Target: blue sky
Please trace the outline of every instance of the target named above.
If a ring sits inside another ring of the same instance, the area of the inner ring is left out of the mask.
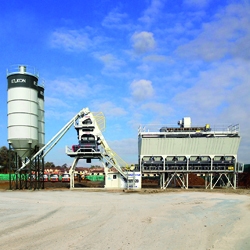
[[[175,124],[184,117],[191,116],[193,124],[204,125],[240,124],[242,140],[238,155],[241,162],[250,163],[250,5],[250,1],[230,0],[136,0],[118,1],[109,0],[75,1],[55,1],[51,0],[31,1],[2,0],[0,11],[0,41],[1,55],[0,66],[1,88],[0,95],[1,115],[0,126],[1,130],[0,145],[7,146],[7,90],[6,69],[15,64],[33,65],[40,73],[39,81],[45,83],[45,122],[46,142],[50,140],[72,117],[84,107],[88,107],[92,111],[102,111],[106,118],[106,129],[104,135],[110,147],[129,163],[137,163],[137,129],[140,124]],[[65,153],[65,146],[77,143],[76,133],[73,127],[47,156],[45,161],[51,161],[58,165],[66,164],[71,165],[72,161]]]

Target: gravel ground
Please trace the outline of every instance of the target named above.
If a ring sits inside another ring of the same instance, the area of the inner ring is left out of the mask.
[[[206,249],[237,249],[241,250],[250,249],[250,197],[249,192],[235,193],[205,192],[189,191],[166,192],[148,191],[135,192],[84,190],[59,190],[13,191],[0,191],[0,249],[42,249],[132,249]]]

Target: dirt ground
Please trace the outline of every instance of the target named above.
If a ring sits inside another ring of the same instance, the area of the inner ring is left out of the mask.
[[[86,189],[70,190],[66,187],[52,187],[42,190],[20,190],[10,191],[3,188],[0,192],[0,249],[105,249],[185,249],[221,249],[237,249],[241,250],[250,249],[250,189],[221,189],[215,190],[193,189],[186,190],[180,189],[169,189],[165,190],[153,189],[143,189],[139,191],[113,190],[96,189],[90,188]]]

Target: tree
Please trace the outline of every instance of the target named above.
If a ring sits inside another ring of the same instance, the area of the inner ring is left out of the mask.
[[[44,167],[48,169],[49,168],[55,168],[55,166],[53,162],[46,162],[44,166]]]
[[[0,170],[2,172],[6,173],[8,172],[9,162],[9,152],[10,152],[11,156],[11,160],[14,156],[14,151],[9,151],[9,149],[5,146],[2,146],[0,149],[0,166],[2,166]]]
[[[4,146],[0,148],[0,165],[5,166],[9,165],[8,164],[8,151],[7,147]]]

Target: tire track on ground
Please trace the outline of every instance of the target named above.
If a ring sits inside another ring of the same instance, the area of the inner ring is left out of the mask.
[[[33,218],[32,220],[26,221],[20,224],[15,226],[11,226],[11,227],[0,230],[0,236],[1,236],[12,233],[15,231],[20,230],[18,229],[23,229],[32,225],[32,226],[38,223],[43,221],[44,220],[49,218],[59,211],[62,208],[57,208],[57,209],[50,211],[47,213],[37,218]]]

